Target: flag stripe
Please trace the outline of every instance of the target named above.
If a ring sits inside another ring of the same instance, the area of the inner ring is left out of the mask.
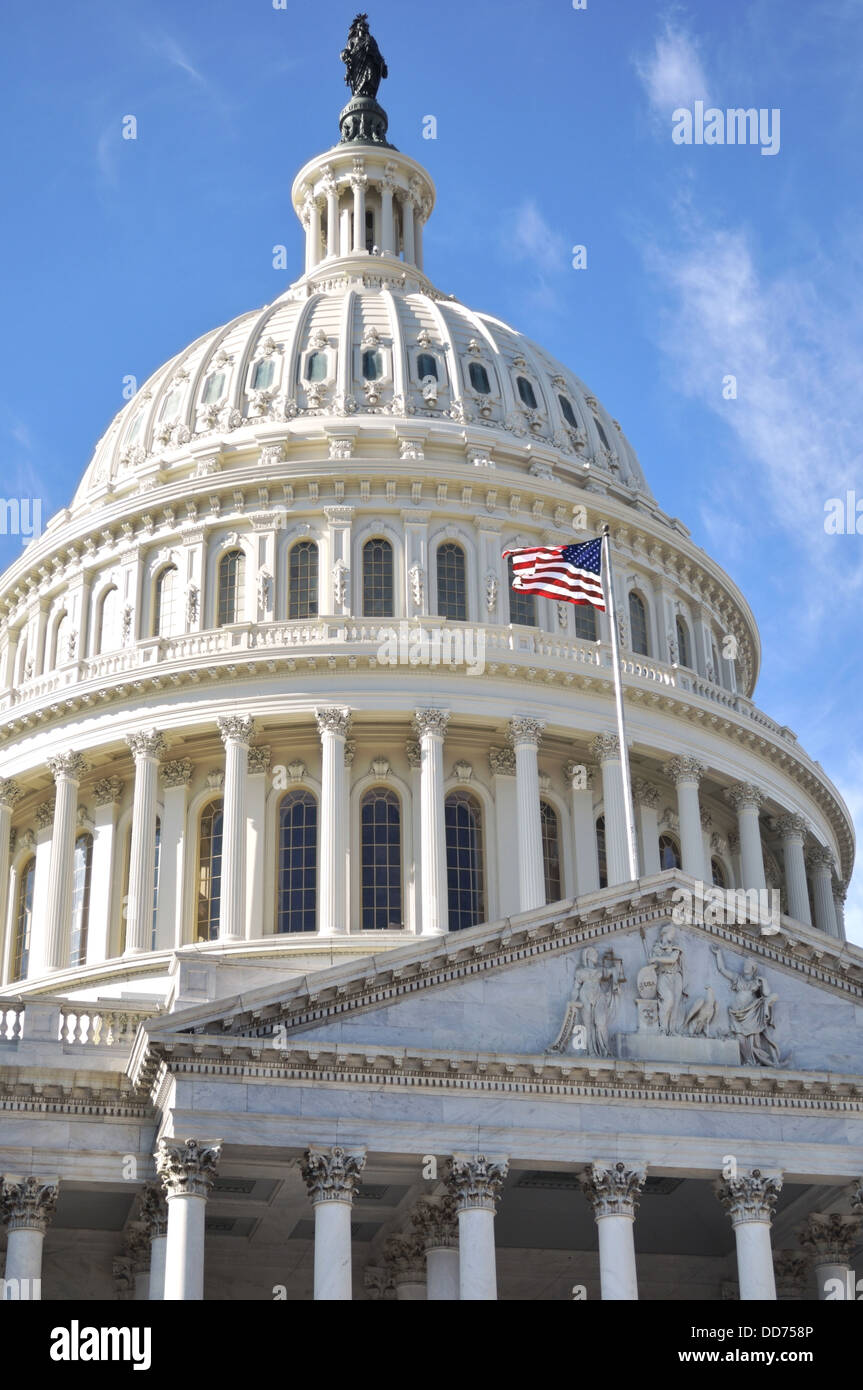
[[[602,562],[601,540],[596,539],[589,542],[558,547],[533,547],[503,552],[504,557],[511,556],[513,589],[580,604],[586,604],[605,612],[605,597],[601,574]]]

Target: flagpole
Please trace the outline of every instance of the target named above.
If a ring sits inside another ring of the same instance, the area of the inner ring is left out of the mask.
[[[619,642],[615,605],[609,524],[605,522],[602,529],[603,548],[607,580],[606,599],[611,632],[612,659],[614,671],[615,697],[620,751],[621,773],[625,812],[629,868],[632,881],[639,879],[637,846],[628,747],[626,739]]]

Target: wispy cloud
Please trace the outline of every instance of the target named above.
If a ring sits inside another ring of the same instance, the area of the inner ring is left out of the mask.
[[[184,72],[195,82],[204,87],[210,87],[209,82],[193,64],[179,42],[169,34],[163,32],[149,37],[149,45],[155,52],[166,60],[169,65],[175,67]]]
[[[662,119],[669,118],[673,110],[679,107],[690,107],[696,99],[708,100],[708,83],[696,42],[683,28],[676,25],[669,18],[656,38],[651,53],[636,58],[636,68],[643,84],[652,110],[656,117]]]
[[[526,277],[527,297],[534,307],[542,309],[556,309],[561,299],[553,281],[567,270],[569,250],[565,238],[551,227],[534,200],[528,198],[504,221],[501,233],[501,252],[506,260],[520,263],[527,267]]]

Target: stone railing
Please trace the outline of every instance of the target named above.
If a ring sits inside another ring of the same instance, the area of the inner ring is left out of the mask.
[[[158,1009],[122,1007],[115,1008],[61,1004],[59,1038],[65,1044],[123,1050],[131,1046],[139,1024],[157,1013]]]
[[[25,1009],[23,1002],[10,1003],[5,1001],[0,1001],[0,1043],[7,1042],[16,1042],[23,1036],[23,1030]]]

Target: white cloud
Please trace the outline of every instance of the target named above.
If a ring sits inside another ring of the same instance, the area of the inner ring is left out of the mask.
[[[667,118],[677,107],[691,107],[696,99],[708,100],[707,80],[696,43],[682,28],[675,27],[670,20],[666,22],[662,32],[657,36],[652,54],[636,59],[636,69],[643,84],[652,109],[658,117]]]
[[[570,249],[563,235],[553,229],[533,199],[523,201],[503,222],[500,235],[502,254],[506,260],[518,262],[526,267],[523,282],[525,289],[523,297],[533,310],[560,310],[561,298],[554,282],[569,266]]]
[[[155,51],[165,58],[169,64],[181,70],[202,86],[207,86],[207,80],[192,63],[177,40],[165,33],[150,38],[150,42]]]

